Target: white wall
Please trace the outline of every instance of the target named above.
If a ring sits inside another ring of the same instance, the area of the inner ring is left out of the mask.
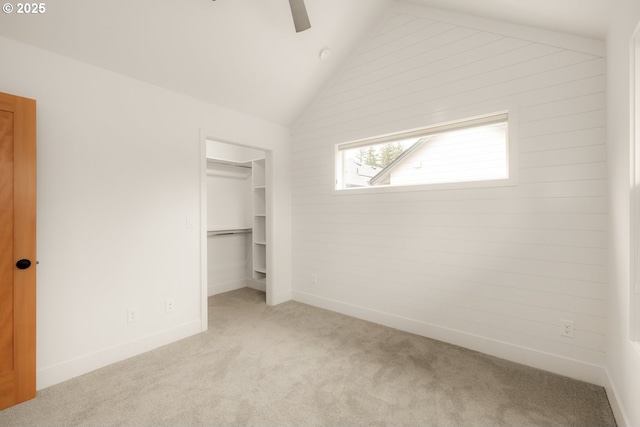
[[[208,284],[207,295],[211,296],[230,291],[246,287],[250,284],[249,279],[251,276],[251,250],[252,246],[251,234],[213,235],[208,237],[207,242],[207,256]]]
[[[207,230],[216,230],[252,227],[252,203],[251,168],[224,165],[207,162]],[[210,234],[207,238],[207,269],[208,295],[210,296],[247,286],[247,280],[251,275],[251,234],[220,235]]]
[[[607,331],[606,248],[606,198],[605,63],[603,42],[478,19],[400,3],[293,130],[293,298],[594,383],[603,384]],[[510,108],[518,137],[518,185],[498,188],[357,194],[333,194],[333,144],[499,111]],[[575,320],[575,339],[560,336],[560,319]],[[312,284],[312,273],[317,273],[318,284]]]
[[[0,91],[38,100],[38,196],[37,373],[39,389],[200,331],[207,326],[201,324],[203,306],[202,259],[206,221],[201,212],[203,152],[203,133],[223,141],[234,141],[268,149],[275,165],[290,165],[288,129],[211,105],[141,82],[0,37],[3,66]],[[272,256],[277,259],[278,296],[284,300],[290,293],[290,223],[289,167],[274,170],[275,228],[278,232]],[[126,324],[127,307],[139,307],[140,322]],[[164,315],[165,298],[175,298],[176,313]],[[186,228],[188,217],[194,228]]]
[[[208,163],[207,168],[207,226],[208,230],[223,229],[244,228],[252,226],[252,200],[251,169],[237,166]]]
[[[614,13],[607,39],[608,66],[607,71],[608,95],[608,155],[609,230],[609,324],[607,344],[607,368],[609,376],[608,392],[616,398],[611,400],[619,425],[636,426],[640,424],[640,347],[631,341],[630,320],[630,298],[632,286],[630,278],[631,259],[630,258],[631,237],[630,216],[630,194],[629,190],[632,179],[630,175],[630,102],[633,91],[630,76],[631,43],[634,31],[640,23],[640,3],[634,0],[619,0]]]

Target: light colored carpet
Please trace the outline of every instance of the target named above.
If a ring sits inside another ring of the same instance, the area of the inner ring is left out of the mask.
[[[603,388],[537,370],[457,347],[294,302],[288,302],[275,307],[266,307],[263,293],[248,288],[209,298],[210,329],[203,333],[40,391],[35,399],[0,412],[0,426],[245,426],[318,426],[614,426],[615,422]]]

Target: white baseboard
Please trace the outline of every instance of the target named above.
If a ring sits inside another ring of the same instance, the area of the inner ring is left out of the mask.
[[[282,292],[278,294],[274,295],[273,301],[272,301],[271,305],[276,305],[289,301],[293,299],[292,292],[288,291],[286,292]]]
[[[266,292],[266,283],[263,281],[259,281],[252,279],[247,279],[246,284],[247,287],[261,291]]]
[[[606,374],[603,366],[596,365],[496,340],[408,318],[342,302],[298,291],[293,291],[293,299],[300,302],[340,313],[418,335],[456,345],[507,360],[583,381],[593,384],[604,386]]]
[[[37,370],[37,391],[106,366],[163,346],[201,332],[201,323],[199,319],[140,338],[69,360]]]
[[[618,398],[619,395],[614,383],[607,370],[605,373],[605,382],[604,387],[606,391],[608,399],[618,427],[631,427],[632,424],[629,421],[625,411],[623,407],[619,404],[620,400]]]
[[[247,287],[248,283],[247,284],[247,279],[241,279],[214,286],[209,285],[208,290],[208,296],[218,295],[219,294]]]

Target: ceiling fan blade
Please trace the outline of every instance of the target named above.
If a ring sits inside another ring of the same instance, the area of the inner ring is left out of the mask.
[[[311,26],[304,2],[304,0],[289,0],[295,28],[296,32],[301,32],[306,30],[310,28]]]

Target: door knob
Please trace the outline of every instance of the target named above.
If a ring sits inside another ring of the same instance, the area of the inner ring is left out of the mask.
[[[16,266],[17,268],[22,270],[27,269],[31,266],[31,261],[27,259],[22,259],[16,262]]]

